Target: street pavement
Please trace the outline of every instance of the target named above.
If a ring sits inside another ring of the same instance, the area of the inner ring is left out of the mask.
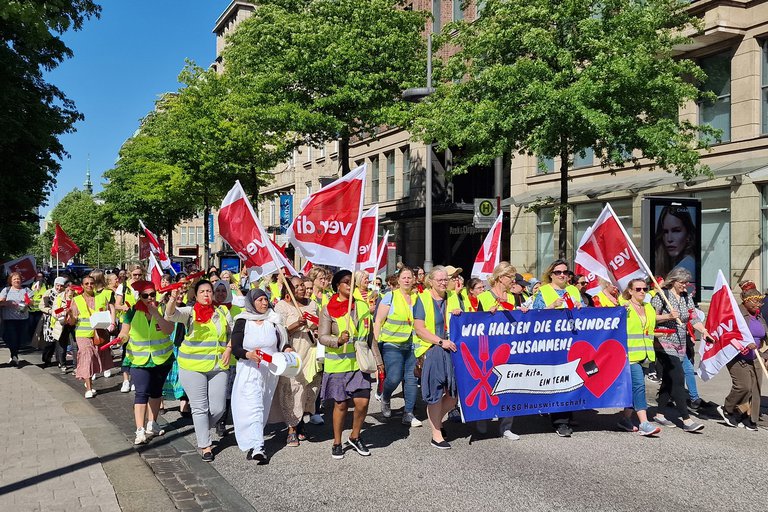
[[[515,419],[513,430],[522,436],[518,442],[495,437],[498,423],[489,423],[488,435],[479,435],[471,425],[446,423],[451,450],[441,451],[429,446],[429,431],[426,427],[410,429],[400,424],[402,397],[393,398],[394,417],[385,423],[378,402],[372,400],[363,436],[373,455],[365,458],[348,449],[342,461],[330,457],[332,435],[330,425],[307,427],[311,439],[292,449],[285,446],[286,430],[276,425],[267,427],[268,465],[246,461],[231,432],[215,445],[216,460],[211,464],[202,463],[195,449],[191,423],[179,416],[176,402],[166,402],[166,435],[137,450],[132,447],[132,394],[119,394],[120,377],[95,380],[99,393],[92,401],[82,398],[82,386],[72,375],[60,376],[55,368],[41,370],[33,364],[19,370],[0,365],[5,459],[0,490],[0,510],[117,510],[109,499],[111,489],[123,510],[354,510],[367,509],[394,510],[429,509],[434,511],[472,509],[497,510],[640,510],[644,509],[755,510],[762,505],[762,478],[768,424],[761,421],[758,433],[728,427],[718,419],[705,419],[702,433],[687,433],[677,428],[665,428],[658,438],[646,438],[616,429],[617,410],[585,411],[575,413],[577,424],[573,438],[557,438],[545,417],[532,416]],[[698,382],[703,398],[721,403],[731,384],[726,371],[708,383]],[[70,478],[79,500],[77,507],[63,505],[65,478]],[[78,423],[85,416],[93,425],[99,415],[98,435]],[[649,404],[655,404],[656,385],[648,383]],[[29,353],[23,359],[39,363],[39,353]],[[108,434],[110,451],[97,440]],[[88,497],[96,497],[102,509],[94,508]],[[53,429],[59,439],[46,444]],[[416,414],[426,422],[422,405]]]

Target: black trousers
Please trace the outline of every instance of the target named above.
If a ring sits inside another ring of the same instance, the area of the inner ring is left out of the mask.
[[[67,346],[70,345],[73,347],[73,366],[77,365],[76,364],[77,347],[74,335],[75,331],[75,326],[65,325],[63,327],[62,333],[58,341],[54,344],[55,353],[57,362],[60,367],[66,367],[66,360]]]
[[[686,420],[689,416],[687,405],[688,393],[685,386],[685,376],[681,360],[677,356],[672,356],[661,351],[656,351],[657,361],[661,367],[661,383],[657,400],[659,408],[665,408],[670,400],[674,401],[677,410],[681,419]]]

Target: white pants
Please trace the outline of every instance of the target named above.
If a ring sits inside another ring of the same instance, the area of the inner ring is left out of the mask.
[[[250,449],[262,450],[264,442],[264,427],[269,414],[277,383],[278,377],[268,372],[268,365],[263,362],[258,366],[250,360],[237,362],[236,375],[232,391],[231,404],[235,435],[239,448],[244,452]]]

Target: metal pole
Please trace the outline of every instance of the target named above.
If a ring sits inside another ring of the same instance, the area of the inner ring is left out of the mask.
[[[426,145],[426,155],[425,162],[426,166],[425,187],[425,251],[424,268],[425,272],[429,272],[432,267],[432,231],[433,185],[432,152],[432,142]],[[432,84],[432,35],[430,31],[427,40],[427,91],[431,90]]]

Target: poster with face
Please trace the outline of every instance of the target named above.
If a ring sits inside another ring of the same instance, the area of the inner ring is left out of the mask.
[[[701,205],[700,200],[691,198],[645,198],[643,202],[648,201],[648,215],[643,217],[649,219],[643,231],[647,234],[650,244],[643,244],[647,249],[648,262],[655,276],[667,278],[670,274],[679,278],[690,276],[687,289],[697,303],[700,298],[701,268]]]

